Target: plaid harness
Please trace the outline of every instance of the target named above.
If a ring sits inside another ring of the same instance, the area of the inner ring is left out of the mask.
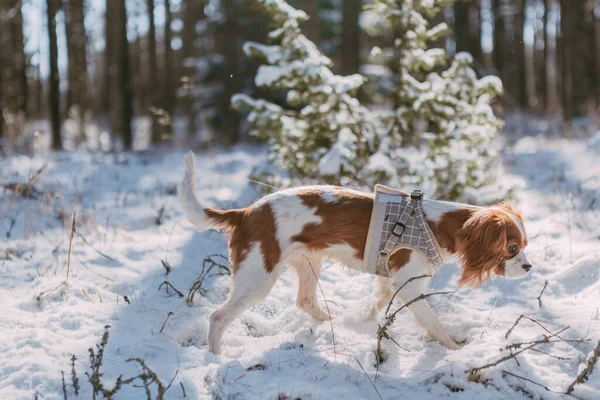
[[[368,254],[364,257],[365,263],[365,272],[371,272],[384,277],[389,277],[388,262],[390,255],[403,248],[411,249],[419,255],[426,264],[433,275],[445,262],[440,253],[439,246],[425,218],[422,205],[424,193],[419,190],[413,190],[410,195],[377,184],[375,190],[376,194],[370,224],[366,250]],[[371,271],[374,265],[375,270]]]

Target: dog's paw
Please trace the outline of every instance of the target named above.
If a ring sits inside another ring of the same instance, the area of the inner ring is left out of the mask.
[[[427,335],[426,336],[429,340],[433,341],[437,341],[437,342],[451,350],[457,350],[461,348],[461,346],[448,336],[442,337],[438,337],[434,336],[431,332],[427,331]]]
[[[451,339],[449,339],[448,343],[444,343],[444,344],[448,349],[453,350],[458,350],[462,347],[460,345],[453,340]]]

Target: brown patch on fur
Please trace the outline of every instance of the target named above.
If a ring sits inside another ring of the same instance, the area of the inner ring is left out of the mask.
[[[291,240],[305,244],[308,249],[315,251],[319,251],[336,244],[347,244],[355,250],[354,254],[357,259],[363,259],[371,213],[373,206],[373,199],[369,197],[360,195],[355,192],[341,189],[336,193],[336,201],[328,202],[323,199],[321,190],[313,189],[307,189],[298,192],[298,196],[304,205],[315,210],[315,215],[323,218],[321,223],[309,223],[305,225],[300,233],[292,237]]]
[[[508,237],[508,229],[515,226],[509,216],[501,212],[488,209],[483,209],[475,212],[466,222],[457,235],[457,248],[463,261],[463,271],[459,284],[476,287],[482,285],[494,274],[503,275],[504,271],[504,260],[506,256]]]
[[[475,208],[464,208],[444,213],[437,222],[428,222],[436,239],[441,247],[445,249],[450,253],[453,254],[457,252],[457,234],[466,222],[476,210]]]
[[[388,264],[388,268],[390,272],[397,271],[409,262],[412,250],[404,248],[399,250],[395,252],[389,257]]]
[[[230,260],[233,274],[235,274],[239,268],[240,263],[246,258],[251,248],[254,243],[260,243],[260,249],[263,256],[264,268],[268,273],[272,272],[275,267],[279,262],[281,257],[281,250],[276,237],[276,227],[274,214],[269,204],[264,204],[257,207],[250,206],[244,209],[223,211],[211,209],[205,209],[206,214],[224,229],[230,232],[229,245]]]
[[[246,209],[223,210],[219,210],[206,207],[204,210],[205,213],[211,221],[221,229],[228,231],[239,225],[244,215]]]

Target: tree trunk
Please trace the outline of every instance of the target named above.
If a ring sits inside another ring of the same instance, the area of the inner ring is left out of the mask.
[[[3,92],[4,94],[3,87],[3,77],[5,69],[4,53],[0,51],[0,142],[4,136],[4,110],[3,101],[4,97]],[[3,30],[4,24],[0,23],[0,48],[4,49],[5,48],[4,38],[7,36]],[[2,8],[0,8],[0,15],[4,14]]]
[[[154,0],[147,0],[147,9],[149,21],[148,44],[149,67],[150,95],[151,107],[150,111],[151,115],[151,141],[154,145],[161,141],[161,132],[159,128],[157,110],[158,112],[158,87],[159,83],[158,78],[158,69],[156,47],[156,33],[154,15]]]
[[[237,20],[237,15],[234,0],[220,0],[226,17],[223,35],[224,35],[224,57],[225,61],[224,72],[225,72],[224,79],[225,86],[224,97],[222,102],[223,120],[222,128],[225,136],[221,140],[226,144],[230,145],[237,142],[239,138],[239,114],[231,107],[230,100],[232,96],[240,91],[241,86],[241,82],[238,70],[238,40],[239,36]]]
[[[590,72],[591,86],[593,89],[593,95],[592,95],[596,109],[600,108],[600,57],[598,53],[600,51],[598,33],[598,21],[596,17],[594,8],[600,4],[596,5],[596,2],[592,1],[590,2],[591,12],[591,24],[590,28],[591,32],[590,52]]]
[[[481,5],[479,0],[473,0],[469,5],[468,13],[469,19],[469,47],[474,59],[482,64],[484,63],[482,47],[481,46],[482,29],[481,10]]]
[[[563,113],[563,117],[566,121],[570,121],[573,116],[572,91],[572,66],[571,62],[572,52],[572,41],[571,18],[572,20],[571,0],[561,0],[561,14],[560,35],[561,69],[561,94]]]
[[[49,42],[49,66],[50,70],[49,83],[49,100],[50,116],[52,132],[52,149],[61,151],[62,147],[60,112],[60,100],[59,83],[58,60],[57,38],[56,25],[56,15],[59,5],[57,0],[47,0],[47,26]]]
[[[184,24],[182,34],[182,47],[181,51],[183,63],[180,73],[181,81],[185,94],[182,102],[183,113],[187,121],[187,132],[190,139],[196,135],[196,114],[193,109],[193,104],[192,91],[194,84],[194,69],[188,63],[190,58],[195,55],[195,50],[202,52],[202,49],[195,49],[194,44],[196,37],[195,29],[197,22],[205,20],[204,8],[205,6],[205,1],[191,0],[185,0],[183,3],[184,7],[183,20]]]
[[[0,0],[0,14],[4,20],[0,22],[2,25],[0,34],[4,61],[4,67],[0,72],[4,74],[4,110],[16,116],[20,114],[24,117],[27,113],[28,91],[26,70],[27,64],[24,47],[22,4],[21,0]]]
[[[360,45],[359,40],[360,36],[359,17],[361,9],[361,0],[344,0],[343,7],[343,17],[341,55],[342,60],[341,73],[347,75],[359,72],[360,62]]]
[[[132,150],[133,144],[133,139],[131,123],[133,115],[132,104],[132,86],[129,65],[129,52],[127,36],[127,15],[125,2],[121,0],[107,0],[106,23],[111,26],[109,34],[111,37],[109,42],[107,37],[107,45],[110,43],[109,55],[110,89],[111,123],[113,133],[121,137],[123,144],[123,149],[127,151]]]
[[[302,0],[300,7],[309,17],[308,21],[301,24],[301,27],[304,31],[308,39],[312,40],[318,47],[321,40],[321,22],[319,12],[319,0]]]
[[[494,65],[498,75],[504,82],[505,76],[504,60],[506,55],[505,44],[506,35],[505,32],[505,16],[503,15],[502,0],[493,0],[494,26],[494,36],[493,38],[494,42],[493,46],[494,50]]]
[[[173,114],[175,105],[174,103],[175,98],[173,94],[172,57],[172,49],[171,45],[172,35],[171,26],[172,20],[172,16],[170,0],[164,0],[165,14],[164,53],[164,77],[163,100],[163,107],[167,114],[165,123],[166,133],[170,138],[171,135]]]
[[[78,125],[80,129],[79,134],[79,139],[82,140],[85,136],[85,126],[83,122],[85,113],[89,107],[88,100],[88,96],[86,42],[86,33],[84,23],[84,7],[83,0],[63,0],[63,8],[65,16],[65,26],[67,37],[68,63],[69,96],[68,107],[76,106],[78,109]]]
[[[584,0],[570,2],[574,10],[573,15],[569,18],[571,29],[573,52],[571,60],[572,76],[577,79],[572,79],[573,113],[574,116],[585,116],[588,112],[588,101],[591,93],[590,88],[590,79],[591,71],[588,71],[590,55],[589,52],[589,44],[590,40],[588,19],[586,13],[586,5]]]
[[[520,106],[526,109],[529,108],[529,99],[527,87],[527,63],[528,59],[525,51],[524,32],[525,13],[526,11],[527,0],[520,0],[520,9],[518,15],[515,16],[515,54],[518,65],[518,84],[519,102]]]
[[[543,109],[544,112],[548,112],[549,106],[549,79],[548,75],[549,55],[549,50],[550,42],[548,32],[549,0],[543,0],[543,37],[543,52],[541,64],[541,93]]]
[[[469,51],[469,21],[468,6],[464,1],[459,1],[454,4],[454,28],[456,48],[456,52]]]

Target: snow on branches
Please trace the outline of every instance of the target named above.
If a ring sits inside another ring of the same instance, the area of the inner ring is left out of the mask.
[[[396,39],[389,48],[374,48],[371,53],[371,71],[378,71],[377,82],[391,97],[387,107],[370,110],[360,104],[355,94],[365,81],[362,75],[338,76],[331,71],[331,61],[302,32],[298,24],[308,18],[305,13],[290,6],[283,0],[256,0],[270,17],[275,29],[269,33],[271,45],[249,42],[244,45],[246,55],[264,60],[255,78],[256,86],[286,95],[282,105],[240,94],[231,97],[234,109],[247,112],[252,133],[269,141],[271,158],[279,169],[289,172],[292,178],[315,180],[359,186],[371,186],[378,182],[394,186],[421,185],[437,196],[450,199],[460,199],[467,188],[478,188],[490,182],[494,174],[495,151],[491,145],[501,125],[491,110],[490,102],[502,92],[502,82],[496,77],[478,78],[471,67],[473,60],[469,53],[458,53],[451,61],[444,49],[428,48],[429,43],[442,37],[450,31],[444,22],[430,28],[429,20],[455,0],[375,0],[361,16],[361,26],[369,34],[378,35],[393,31]]]

